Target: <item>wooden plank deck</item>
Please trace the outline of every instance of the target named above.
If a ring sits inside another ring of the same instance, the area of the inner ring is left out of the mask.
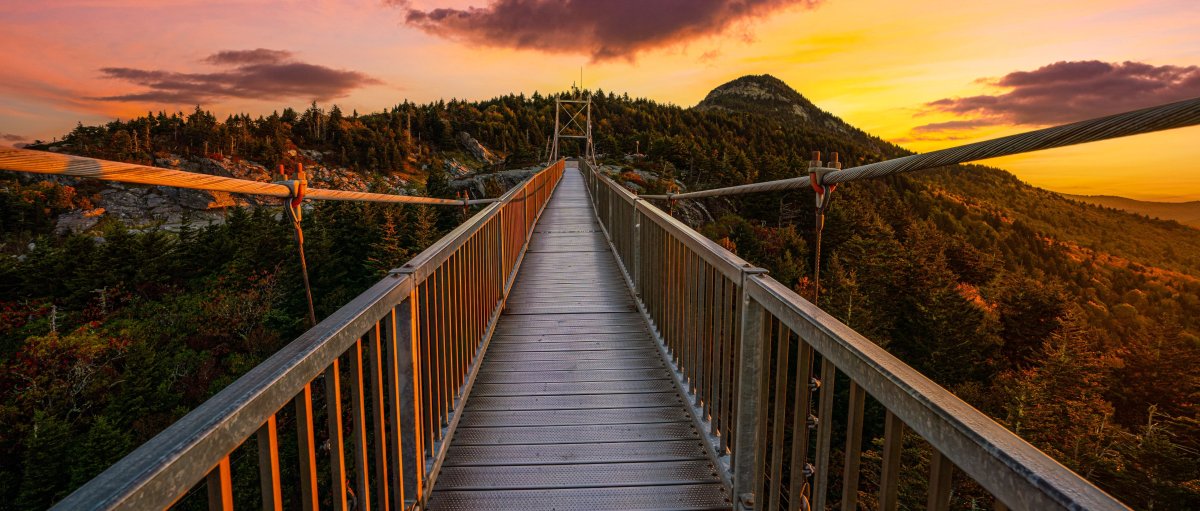
[[[721,482],[682,395],[633,300],[591,208],[583,180],[577,168],[568,168],[539,222],[451,443],[428,506],[433,510],[553,509],[618,510],[684,510],[730,509],[729,491]]]

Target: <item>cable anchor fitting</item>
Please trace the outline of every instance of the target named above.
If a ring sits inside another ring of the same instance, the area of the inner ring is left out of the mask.
[[[456,198],[461,201],[463,218],[469,217],[470,204],[469,199],[469,192],[465,191],[456,192]]]
[[[842,166],[836,151],[830,154],[831,159],[826,166],[821,160],[820,151],[813,151],[813,158],[809,163],[809,169],[810,185],[816,193],[816,206],[819,224],[823,222],[823,215],[827,211],[831,194],[836,190],[837,184],[827,184],[825,181],[827,174],[841,170]],[[820,230],[821,225],[817,225]]]
[[[298,164],[298,169],[294,179],[290,179],[282,163],[280,167],[281,180],[273,183],[287,187],[290,193],[289,197],[285,199],[284,205],[289,211],[295,222],[301,221],[301,205],[303,201],[307,187],[306,175],[302,164]]]

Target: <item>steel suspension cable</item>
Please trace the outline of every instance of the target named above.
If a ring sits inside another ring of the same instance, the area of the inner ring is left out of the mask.
[[[823,184],[833,184],[939,167],[1022,153],[1099,141],[1184,127],[1200,125],[1200,97],[1174,103],[1062,125],[965,145],[858,166],[825,175]],[[646,199],[688,199],[786,190],[810,187],[810,177],[804,176],[773,181],[676,194],[656,195],[640,195]]]
[[[292,189],[282,184],[270,183],[205,174],[49,152],[5,147],[0,147],[0,170],[44,174],[60,175],[136,184],[166,186],[180,188],[288,198],[292,197]],[[308,199],[458,206],[490,203],[498,199],[482,199],[460,200],[389,194],[309,188],[304,197]]]

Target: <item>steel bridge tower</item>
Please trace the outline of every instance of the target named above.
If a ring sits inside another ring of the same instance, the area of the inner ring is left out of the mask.
[[[568,99],[556,98],[555,128],[551,147],[547,164],[555,162],[561,157],[559,144],[561,139],[581,139],[585,141],[585,145],[583,157],[594,165],[596,163],[592,133],[591,112],[591,96],[585,97],[576,89],[577,93],[575,99]]]

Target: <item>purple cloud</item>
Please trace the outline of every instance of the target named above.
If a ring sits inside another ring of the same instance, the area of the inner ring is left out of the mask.
[[[391,0],[387,2],[404,10],[407,24],[434,35],[486,46],[533,50],[551,53],[587,53],[596,61],[618,58],[633,58],[638,52],[722,33],[737,24],[748,22],[790,7],[814,8],[821,0],[605,0],[493,0],[485,7],[470,7],[466,9],[438,8],[425,11],[411,8],[406,0]]]
[[[104,101],[142,101],[173,104],[198,104],[214,100],[233,98],[250,99],[302,98],[320,101],[325,101],[346,95],[349,91],[363,86],[383,83],[376,79],[358,71],[341,70],[293,60],[290,51],[260,49],[240,51],[222,51],[208,57],[203,61],[229,69],[210,73],[195,73],[115,67],[101,68],[101,73],[107,77],[131,83],[149,89],[139,92],[95,98]]]
[[[289,60],[293,56],[292,52],[284,50],[274,50],[260,48],[252,50],[227,50],[218,52],[203,59],[203,62],[216,65],[233,65],[254,64],[277,63]]]
[[[21,135],[4,133],[0,133],[0,140],[8,142],[19,142],[27,140],[27,137]]]
[[[1015,71],[995,80],[982,81],[1006,91],[995,94],[941,99],[925,104],[928,110],[950,113],[972,118],[969,122],[985,122],[992,125],[1044,125],[1064,123],[1182,100],[1200,96],[1200,66],[1153,65],[1137,62],[1111,63],[1096,61],[1056,62],[1032,71]]]

